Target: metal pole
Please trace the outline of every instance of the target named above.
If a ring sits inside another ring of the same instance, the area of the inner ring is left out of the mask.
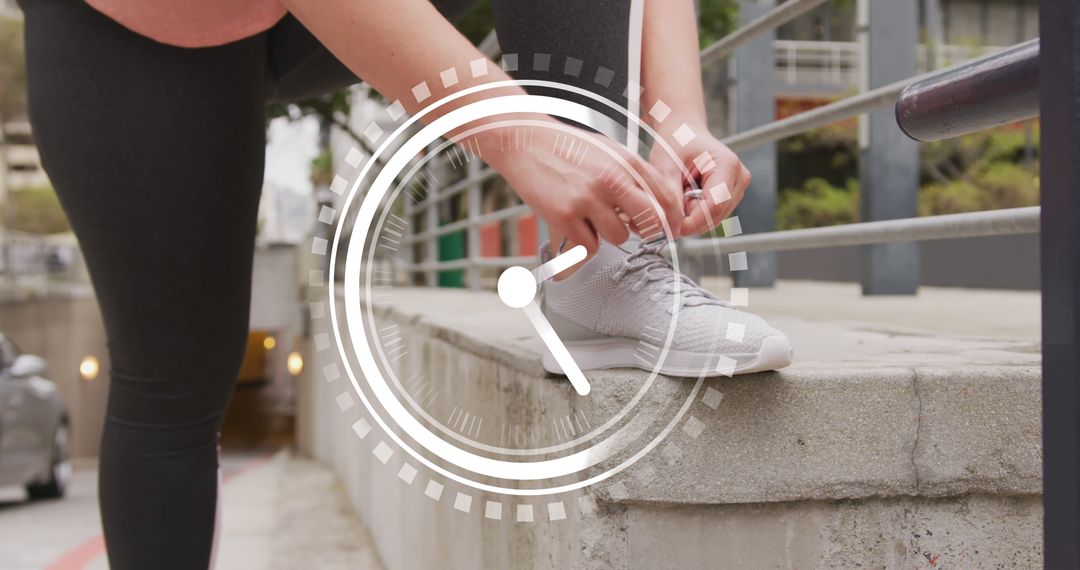
[[[734,150],[741,150],[772,142],[878,109],[895,105],[904,89],[913,83],[951,72],[969,63],[965,62],[946,69],[896,81],[807,111],[726,137],[721,141]]]
[[[725,57],[760,34],[771,31],[824,3],[827,0],[788,0],[743,25],[733,32],[702,50],[701,55],[701,60],[703,67]]]
[[[424,200],[426,207],[424,212],[425,222],[424,227],[429,236],[425,244],[425,257],[429,265],[438,262],[438,249],[439,237],[435,230],[438,226],[438,216],[439,188],[434,184],[429,183]],[[445,155],[432,158],[431,167],[435,175],[433,179],[441,181],[446,179]],[[438,273],[433,269],[428,269],[425,273],[425,286],[434,287],[438,286]],[[429,148],[429,152],[435,152],[435,142]]]
[[[8,147],[5,134],[6,120],[0,115],[0,206],[3,210],[3,218],[0,222],[0,258],[3,262],[3,269],[8,276],[9,284],[14,286],[16,278],[12,253],[13,249],[12,241],[14,205],[8,174]]]
[[[862,93],[779,120],[726,137],[721,141],[734,150],[742,150],[779,140],[877,109],[894,105],[901,92],[912,80],[908,79]]]
[[[1043,425],[1044,566],[1051,569],[1080,567],[1080,461],[1080,159],[1080,0],[1042,0],[1039,5],[1041,42],[1040,75],[1043,85],[1040,96],[1041,119],[1041,202],[1044,214],[1041,221],[1042,339],[1043,371],[1042,399]]]
[[[479,220],[481,213],[482,183],[478,178],[482,166],[479,158],[473,156],[466,165],[466,179],[470,181],[467,191],[466,201],[468,224],[467,231],[466,252],[469,264],[466,270],[466,285],[468,289],[477,290],[481,289],[481,269],[478,263],[481,257],[481,229]]]
[[[733,114],[731,124],[738,130],[769,124],[775,120],[775,61],[774,34],[771,28],[764,28],[732,56],[735,77]],[[740,152],[740,158],[753,174],[751,185],[736,211],[743,228],[751,232],[768,232],[774,230],[777,197],[776,149],[774,144],[765,144]],[[732,274],[738,287],[773,287],[777,276],[776,254],[771,252],[762,252],[749,255],[747,270]],[[769,2],[761,0],[739,0],[740,20],[756,22],[770,11]],[[793,54],[789,54],[789,65],[793,64]]]
[[[1037,38],[943,73],[913,83],[904,89],[895,108],[896,120],[902,130],[913,139],[926,142],[950,138],[1038,116],[1039,110],[1039,42]]]
[[[412,199],[406,199],[404,202],[404,217],[406,221],[401,243],[405,250],[405,270],[404,277],[406,286],[416,286],[415,275],[410,268],[418,263],[416,252],[416,247],[413,237],[415,233],[416,213],[416,209]],[[392,279],[391,284],[397,284],[397,268],[394,263],[391,263]]]
[[[917,147],[896,128],[894,112],[884,109],[869,113],[867,117],[869,144],[859,157],[861,220],[874,221],[913,217],[917,215],[918,175],[919,169]],[[870,0],[866,76],[870,88],[884,85],[916,74],[916,49],[918,37],[917,3],[892,0]],[[866,245],[861,253],[862,290],[864,295],[879,295],[914,294],[918,289],[920,264],[918,244],[912,242]]]
[[[942,66],[941,55],[941,47],[944,43],[941,4],[940,0],[923,0],[922,4],[924,13],[924,39],[923,43],[925,47],[926,71],[932,71]]]
[[[759,234],[744,234],[736,237],[686,240],[681,244],[681,250],[689,253],[713,251],[731,252],[736,251],[782,251],[882,243],[1039,233],[1040,207],[1026,207],[991,211],[932,216],[916,218],[858,223],[825,227],[782,231]]]

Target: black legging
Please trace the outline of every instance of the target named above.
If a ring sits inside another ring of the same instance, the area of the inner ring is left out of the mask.
[[[294,19],[288,16],[267,32],[225,45],[194,50],[164,45],[130,31],[77,0],[24,0],[30,115],[41,156],[82,247],[100,305],[109,342],[111,384],[100,457],[100,503],[109,559],[114,570],[207,568],[211,554],[217,490],[217,433],[246,344],[256,216],[264,169],[265,105],[270,100],[294,100],[352,84],[356,78]],[[520,53],[520,76],[556,77],[618,100],[625,86],[629,0],[495,0],[496,23],[504,53]],[[469,0],[448,0],[436,4],[451,19],[468,7]],[[617,72],[610,89],[601,89],[593,80],[599,65]],[[533,53],[551,53],[551,73],[531,72]],[[578,78],[560,74],[567,55],[585,61]]]

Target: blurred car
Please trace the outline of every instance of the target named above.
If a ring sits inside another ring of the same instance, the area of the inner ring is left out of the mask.
[[[65,406],[57,386],[43,377],[46,371],[46,361],[41,357],[29,354],[20,354],[16,346],[0,333],[0,486],[23,485],[32,499],[60,498],[64,495],[71,473],[68,444],[69,438],[69,421]]]

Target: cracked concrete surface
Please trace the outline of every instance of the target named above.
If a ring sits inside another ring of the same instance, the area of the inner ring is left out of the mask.
[[[655,455],[649,459],[659,475],[651,486],[626,478],[633,491],[627,500],[676,504],[709,504],[923,494],[931,496],[969,492],[1036,494],[1041,491],[1040,358],[1034,338],[949,336],[933,332],[929,321],[922,330],[876,322],[814,321],[788,316],[769,319],[791,337],[797,354],[794,365],[779,372],[709,379],[705,385],[723,393],[723,404],[715,411],[702,408],[696,412],[706,427],[695,442],[675,431],[669,441],[695,450],[673,465]],[[539,363],[540,343],[522,317],[499,303],[492,292],[403,289],[395,291],[395,305],[382,316],[401,325],[408,339],[430,339],[427,347],[413,346],[414,354],[440,354],[439,370],[451,366],[483,372],[482,378],[497,378],[501,388],[517,390],[558,410],[573,407],[560,379],[544,374]],[[635,389],[645,378],[638,370],[594,371],[594,387],[613,399],[618,391]],[[908,299],[885,299],[904,310],[911,308]],[[658,381],[684,385],[686,380],[662,378]],[[491,409],[495,418],[506,411]]]

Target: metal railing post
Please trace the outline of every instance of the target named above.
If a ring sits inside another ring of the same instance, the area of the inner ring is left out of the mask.
[[[732,57],[735,68],[734,100],[732,122],[733,128],[738,131],[771,123],[775,118],[775,49],[773,45],[775,33],[770,29],[745,43]],[[775,229],[775,213],[777,200],[776,151],[774,142],[740,152],[740,158],[753,175],[751,186],[736,211],[745,230],[752,232],[767,232]],[[732,274],[739,287],[772,287],[777,277],[776,254],[772,252],[750,253],[747,270]],[[752,21],[771,11],[769,4],[760,0],[739,0],[741,22]],[[795,53],[793,49],[788,53],[789,65],[794,63]]]
[[[425,245],[425,261],[430,264],[425,273],[425,285],[429,287],[438,287],[438,273],[433,267],[439,260],[438,246],[440,237],[434,230],[438,228],[439,220],[438,214],[439,210],[439,188],[434,184],[429,184],[426,188],[426,194],[424,199],[425,209],[425,220],[424,229],[428,236]],[[433,179],[439,181],[445,180],[445,156],[437,156],[431,162],[431,167],[435,175]],[[429,152],[434,152],[436,145],[429,146]]]
[[[469,183],[466,191],[467,213],[469,224],[467,231],[467,256],[469,264],[466,270],[466,287],[472,290],[477,290],[481,288],[482,269],[478,264],[481,254],[481,231],[480,222],[482,195],[482,181],[479,177],[482,166],[479,157],[473,157],[466,165],[466,176]]]
[[[1043,383],[1042,387],[1043,441],[1044,568],[1076,568],[1080,567],[1080,460],[1080,159],[1080,55],[1080,0],[1043,0],[1039,3],[1041,43],[1040,50],[1041,174],[1041,250]]]
[[[896,126],[895,115],[890,108],[871,112],[866,119],[866,148],[860,153],[859,162],[861,220],[876,221],[917,216],[918,178],[918,148]],[[918,43],[918,16],[916,3],[891,0],[869,0],[864,4],[869,11],[867,51],[864,72],[867,87],[873,88],[915,75],[917,68],[915,47]],[[920,264],[918,243],[875,244],[863,247],[861,255],[862,288],[864,295],[893,294],[914,294],[918,289]]]
[[[402,245],[405,249],[405,268],[404,277],[406,286],[415,286],[416,280],[412,268],[418,261],[416,250],[413,238],[415,234],[414,224],[416,223],[416,209],[412,200],[406,199],[404,202],[404,218],[406,222],[403,232]],[[397,278],[397,267],[390,267],[393,272],[392,283],[396,284]]]

